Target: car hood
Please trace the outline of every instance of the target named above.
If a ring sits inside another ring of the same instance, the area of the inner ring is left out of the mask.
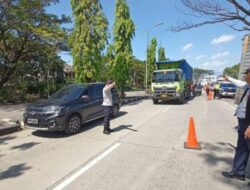
[[[56,107],[61,107],[66,105],[70,103],[73,100],[68,100],[52,99],[49,99],[45,100],[41,100],[34,103],[30,104],[27,106],[27,110],[42,111],[47,111],[52,109]]]

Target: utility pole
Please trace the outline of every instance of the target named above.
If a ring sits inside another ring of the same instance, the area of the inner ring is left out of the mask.
[[[161,22],[151,27],[146,33],[147,46],[146,53],[146,74],[145,78],[146,76],[145,82],[146,80],[146,93],[148,93],[148,55],[149,41],[149,32],[153,29],[162,25],[163,25],[163,22]]]

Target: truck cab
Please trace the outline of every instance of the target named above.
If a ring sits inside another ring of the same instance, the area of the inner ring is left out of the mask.
[[[192,69],[191,67],[191,72],[185,61],[181,60],[182,61],[171,61],[156,63],[157,65],[158,70],[155,70],[153,73],[151,86],[153,103],[157,104],[159,100],[178,100],[182,103],[184,103],[186,99],[190,96],[190,81],[186,79],[190,76],[190,71],[192,74]],[[184,70],[182,64],[185,64]],[[189,73],[187,73],[187,70],[189,70]]]

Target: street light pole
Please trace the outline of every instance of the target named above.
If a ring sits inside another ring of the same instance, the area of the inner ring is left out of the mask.
[[[146,82],[146,93],[148,93],[148,55],[149,41],[149,32],[153,29],[163,24],[163,22],[161,22],[157,24],[152,27],[147,31],[146,32],[146,37],[147,43],[146,47],[147,45],[146,49],[147,47],[146,52],[146,76],[145,74],[146,78],[145,80]]]

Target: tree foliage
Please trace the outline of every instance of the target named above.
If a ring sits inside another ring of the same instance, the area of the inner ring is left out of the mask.
[[[148,84],[150,84],[152,79],[152,74],[155,69],[156,55],[155,57],[156,53],[157,41],[155,37],[153,37],[150,44],[147,55],[147,75],[148,81],[147,79]]]
[[[114,36],[113,49],[114,47],[114,62],[112,68],[112,73],[115,80],[117,84],[118,88],[120,88],[122,92],[123,93],[126,82],[129,78],[128,76],[129,74],[129,68],[133,58],[132,51],[131,41],[134,35],[135,30],[135,26],[133,21],[131,20],[130,15],[129,7],[128,6],[126,0],[116,0],[115,11],[115,19],[113,32]]]
[[[193,77],[197,82],[198,80],[198,79],[205,76],[206,75],[213,75],[214,73],[214,71],[213,70],[203,69],[198,68],[194,68],[193,71]]]
[[[35,1],[15,0],[1,0],[0,7],[0,90],[18,71],[18,69],[29,67],[30,62],[35,62],[42,57],[46,57],[45,53],[42,49],[50,50],[55,48],[55,44],[65,37],[65,32],[60,28],[60,24],[71,21],[67,17],[63,16],[60,18],[55,15],[46,13],[45,9],[53,3],[59,2],[56,0],[39,0]]]
[[[108,22],[103,12],[102,7],[99,0],[71,0],[71,4],[73,12],[74,18],[74,29],[70,36],[69,40],[69,44],[72,49],[73,65],[75,72],[77,82],[87,82],[96,81],[100,80],[102,65],[102,52],[104,49],[107,42],[108,32],[107,34],[108,26]]]
[[[223,75],[227,75],[233,77],[234,78],[238,78],[240,66],[240,64],[236,64],[236,65],[231,66],[233,67],[226,67],[223,72]]]
[[[144,85],[145,75],[145,62],[144,62],[133,57],[132,63],[130,68],[129,69],[129,77],[130,75],[129,87],[135,89],[143,89]]]
[[[166,61],[167,59],[165,56],[165,49],[162,47],[161,46],[158,50],[158,61]]]
[[[235,30],[240,31],[250,31],[250,0],[228,0],[224,1],[218,0],[181,0],[182,4],[189,10],[187,14],[188,14],[197,18],[201,18],[204,20],[196,23],[187,22],[189,21],[184,21],[181,25],[172,27],[172,31],[180,31],[205,25],[219,23],[223,23]]]

